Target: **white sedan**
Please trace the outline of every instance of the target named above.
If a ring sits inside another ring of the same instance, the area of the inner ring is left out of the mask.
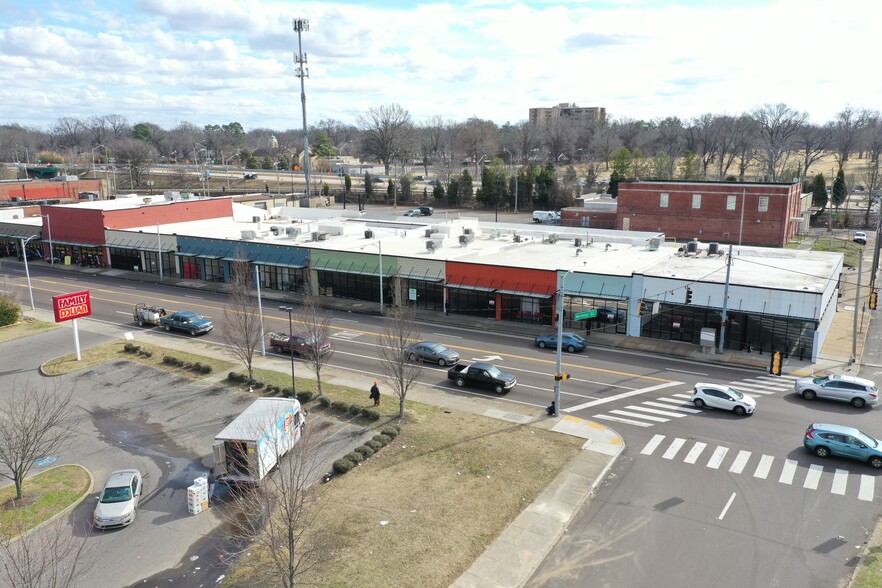
[[[710,383],[696,383],[692,395],[692,402],[698,408],[710,407],[733,411],[736,415],[741,416],[754,413],[756,409],[756,401],[752,396],[725,385]]]
[[[134,521],[139,500],[142,493],[142,478],[140,472],[134,469],[118,470],[111,473],[100,495],[94,513],[94,527],[104,529],[116,527],[125,527]]]

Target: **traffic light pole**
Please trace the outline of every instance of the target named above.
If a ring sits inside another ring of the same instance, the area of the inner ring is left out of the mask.
[[[557,336],[556,359],[555,381],[554,390],[554,416],[559,418],[560,414],[561,374],[562,354],[562,348],[564,297],[564,285],[566,276],[570,274],[573,270],[569,270],[564,274],[560,274],[557,295]]]
[[[730,244],[727,259],[726,276],[724,290],[724,297],[722,303],[721,325],[720,332],[720,337],[718,347],[718,353],[723,353],[724,349],[727,318],[727,307],[730,278],[730,273],[732,258],[733,246]]]

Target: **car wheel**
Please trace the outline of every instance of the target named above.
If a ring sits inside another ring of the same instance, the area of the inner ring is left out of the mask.
[[[447,363],[444,358],[439,358],[438,363],[439,366],[442,367],[446,367],[447,365]]]
[[[567,352],[571,353],[575,352],[575,347],[571,345],[567,347]]]
[[[410,362],[416,362],[418,358],[416,354],[414,353],[410,353],[408,357]]]
[[[830,451],[827,447],[823,446],[817,446],[814,450],[815,455],[821,458],[826,458],[830,456]]]
[[[544,341],[540,341],[538,344],[538,347],[543,349],[546,348],[546,344]]]
[[[499,384],[495,385],[494,389],[497,394],[502,394],[506,391],[505,390],[504,386],[503,386]]]
[[[455,380],[455,384],[459,387],[464,387],[465,383],[465,380],[462,378],[458,378]]]
[[[171,330],[172,330],[170,325],[165,325],[165,327],[164,327],[167,332],[171,332]]]
[[[273,351],[280,354],[282,350],[280,346],[276,345],[273,345],[272,348]]]
[[[873,456],[869,459],[869,463],[873,468],[878,469],[882,468],[882,457],[877,456]]]
[[[145,326],[143,325],[145,324],[143,319],[138,319],[138,325],[141,327]]]
[[[805,400],[813,400],[816,398],[816,394],[814,391],[810,390],[807,390],[803,391],[802,396]]]
[[[736,406],[733,408],[733,412],[738,416],[744,416],[746,413],[746,409],[742,406]]]
[[[700,409],[705,407],[705,402],[701,398],[697,398],[693,400],[693,404],[698,408]]]
[[[855,408],[860,409],[864,407],[866,403],[865,399],[858,397],[856,397],[851,400],[851,405]]]

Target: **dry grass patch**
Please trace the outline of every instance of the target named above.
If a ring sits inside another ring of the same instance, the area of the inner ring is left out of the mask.
[[[26,337],[35,334],[52,329],[57,328],[57,324],[44,322],[29,318],[26,318],[14,324],[2,327],[0,327],[0,342],[3,342]]]
[[[15,488],[13,484],[0,489],[0,529],[15,529],[21,533],[47,520],[82,497],[89,489],[89,476],[86,470],[80,466],[70,465],[57,467],[26,478],[23,485],[23,504],[14,504]]]
[[[878,588],[882,587],[882,525],[878,525],[869,541],[867,551],[864,557],[863,557],[850,585],[853,588]]]
[[[447,586],[469,567],[486,547],[547,485],[576,454],[583,440],[525,426],[408,402],[408,414],[400,435],[390,444],[350,472],[321,487],[323,494],[316,525],[332,535],[336,548],[321,568],[304,576],[300,582],[325,586]],[[232,570],[232,584],[245,580],[242,570]],[[252,550],[247,557],[263,557]]]
[[[204,376],[187,369],[169,366],[163,363],[163,356],[169,355],[191,364],[199,362],[203,365],[210,365],[213,373],[217,372],[223,373],[233,368],[234,364],[228,361],[143,343],[137,345],[143,352],[147,352],[151,356],[135,353],[128,353],[124,351],[125,340],[117,340],[112,342],[82,350],[81,354],[82,360],[77,362],[75,354],[66,355],[46,362],[43,366],[43,371],[48,375],[58,375],[94,366],[110,360],[126,359],[196,379]]]

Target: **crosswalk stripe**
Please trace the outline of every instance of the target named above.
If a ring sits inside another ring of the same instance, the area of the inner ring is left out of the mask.
[[[858,497],[859,500],[872,501],[874,494],[874,486],[875,478],[872,476],[861,474],[861,479]]]
[[[784,382],[777,380],[768,380],[760,378],[754,378],[750,379],[745,379],[730,383],[736,388],[739,384],[743,386],[750,385],[758,385],[774,387],[785,387],[792,386],[792,382]]]
[[[708,444],[701,442],[696,442],[690,451],[689,451],[684,460],[685,463],[694,464],[706,446]]]
[[[663,408],[673,410],[679,411],[684,413],[695,414],[702,412],[692,406],[678,405],[672,405],[650,401],[646,401],[641,404],[645,405]]]
[[[729,470],[730,474],[731,473],[741,474],[749,459],[751,452],[744,450],[740,450],[733,463]]]
[[[644,427],[648,427],[652,426],[652,423],[643,422],[617,417],[611,415],[599,414],[595,414],[590,418],[595,418],[599,419],[608,420],[621,423],[639,426]]]
[[[809,468],[803,486],[804,488],[809,489],[817,490],[820,478],[823,471],[823,467],[813,463]]]
[[[719,469],[719,468],[729,449],[723,446],[718,446],[707,463],[707,467],[713,469]]]
[[[759,463],[753,475],[754,477],[762,479],[766,479],[770,470],[772,464],[774,460],[773,456],[763,454],[761,458]]]
[[[685,444],[686,440],[682,438],[675,438],[662,457],[669,460],[673,459],[682,446]]]
[[[626,417],[634,417],[661,423],[668,422],[670,419],[635,413],[626,411],[627,410],[614,409],[616,410],[610,410],[609,412],[616,415],[620,415]]]
[[[630,410],[635,410],[643,412],[665,416],[680,418],[687,416],[688,415],[684,414],[650,408],[643,406],[633,405],[625,407]]]
[[[646,455],[651,455],[665,437],[664,435],[656,434],[646,445],[641,451],[641,454]]]
[[[682,399],[690,400],[691,402],[692,395],[690,394],[678,393],[680,394],[672,394],[671,396]]]
[[[790,485],[793,481],[794,476],[797,468],[798,463],[796,460],[786,459],[780,475],[778,482],[781,483]]]
[[[777,393],[782,390],[772,389],[768,387],[752,386],[738,386],[736,389],[742,392],[754,395],[769,395]]]
[[[847,484],[848,472],[847,470],[836,469],[831,490],[831,493],[841,495],[845,495],[846,488]]]

